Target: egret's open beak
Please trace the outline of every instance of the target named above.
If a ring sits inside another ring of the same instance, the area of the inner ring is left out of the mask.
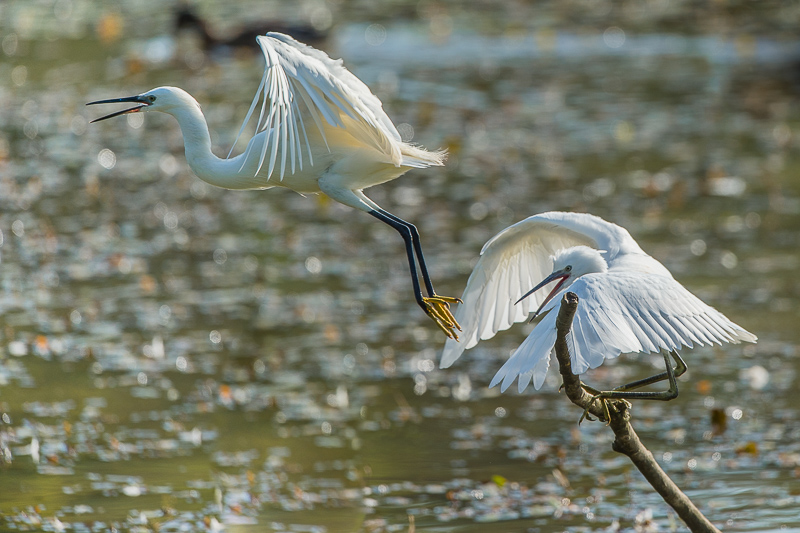
[[[121,111],[115,112],[93,120],[89,123],[92,123],[104,120],[125,114],[137,112],[149,106],[150,104],[143,96],[139,95],[136,96],[103,100],[90,102],[85,105],[90,105],[110,103],[116,103],[135,102],[141,104],[141,105]]]
[[[546,278],[540,283],[521,297],[515,304],[519,303],[527,297],[554,280],[558,279],[559,281],[550,293],[544,300],[540,306],[536,311],[531,318],[531,320],[537,317],[544,307],[558,292],[560,288],[570,275],[570,273],[563,270],[559,270],[554,272]]]

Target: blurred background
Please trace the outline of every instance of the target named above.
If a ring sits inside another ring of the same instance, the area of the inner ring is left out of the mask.
[[[367,193],[383,207],[418,225],[438,292],[458,296],[485,240],[513,222],[545,210],[589,211],[622,225],[688,288],[760,338],[757,345],[697,348],[683,354],[689,366],[677,401],[634,403],[635,426],[658,460],[712,521],[727,531],[800,531],[800,428],[797,405],[800,209],[800,46],[797,2],[728,0],[394,1],[340,0],[214,2],[3,0],[0,8],[0,529],[34,531],[254,531],[295,532],[672,530],[682,525],[625,459],[610,450],[611,432],[600,423],[576,424],[581,413],[559,393],[556,372],[539,392],[498,394],[487,382],[532,326],[520,324],[471,350],[446,372],[436,368],[444,337],[412,301],[402,240],[391,228],[339,204],[282,190],[233,192],[210,187],[192,175],[185,162],[181,134],[173,118],[153,112],[89,125],[103,110],[83,107],[90,100],[134,95],[160,85],[177,85],[192,93],[205,109],[217,155],[228,153],[264,69],[253,35],[271,30],[286,31],[339,58],[376,93],[406,141],[450,151],[446,167],[415,171]],[[601,389],[653,373],[663,364],[661,356],[625,355],[584,376]]]

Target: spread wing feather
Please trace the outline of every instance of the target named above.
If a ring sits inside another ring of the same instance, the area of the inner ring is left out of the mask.
[[[551,257],[557,250],[579,245],[584,245],[603,250],[608,259],[613,258],[618,252],[642,251],[625,229],[592,215],[560,212],[548,212],[527,218],[503,230],[486,243],[468,281],[455,317],[462,327],[462,341],[447,340],[440,363],[441,368],[449,367],[465,350],[475,345],[479,340],[492,338],[497,332],[507,329],[514,323],[524,321],[531,312],[536,310],[549,292],[549,288],[533,294],[518,304],[515,303],[521,296],[547,276],[553,270]]]
[[[313,166],[313,162],[303,114],[311,117],[326,144],[325,125],[344,129],[358,141],[387,155],[394,164],[399,165],[402,161],[400,146],[401,138],[395,127],[383,110],[380,100],[372,94],[368,87],[344,67],[341,60],[333,60],[323,52],[303,44],[284,34],[269,33],[256,39],[265,57],[266,65],[262,79],[237,137],[241,136],[261,102],[255,133],[266,132],[259,156],[258,174],[266,162],[267,167],[266,176],[268,180],[278,168],[281,180],[289,169],[293,174],[297,168],[302,169],[305,158]],[[246,153],[244,160],[251,154]]]
[[[577,375],[598,366],[607,358],[613,358],[623,353],[669,351],[697,344],[755,342],[756,337],[732,322],[718,311],[704,303],[673,279],[661,275],[632,272],[611,271],[601,274],[588,274],[578,279],[569,289],[577,294],[580,300],[568,341],[570,345],[573,369]],[[503,392],[516,378],[521,392],[532,379],[535,388],[539,389],[544,381],[549,365],[550,354],[555,342],[555,321],[560,305],[560,297],[556,296],[546,315],[493,378],[491,386],[501,383]]]

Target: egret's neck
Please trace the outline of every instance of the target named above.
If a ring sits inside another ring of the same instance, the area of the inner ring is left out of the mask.
[[[177,119],[183,135],[186,159],[193,172],[201,179],[213,185],[225,188],[239,188],[236,183],[239,176],[237,175],[238,165],[232,164],[231,160],[222,159],[213,154],[208,126],[202,111],[196,106],[178,108],[169,112]]]

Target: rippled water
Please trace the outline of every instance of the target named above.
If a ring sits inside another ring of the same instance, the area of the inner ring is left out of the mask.
[[[180,85],[203,104],[218,155],[227,153],[261,75],[261,58],[242,52],[202,55],[191,36],[172,37],[169,11],[152,2],[100,7],[90,2],[62,0],[0,4],[0,285],[0,529],[91,531],[350,531],[559,531],[682,529],[673,513],[622,457],[610,451],[611,432],[599,423],[575,424],[581,414],[559,393],[555,374],[540,392],[500,395],[487,381],[531,328],[521,324],[472,350],[446,372],[436,368],[443,337],[413,303],[401,240],[393,230],[336,203],[283,191],[229,192],[204,185],[186,167],[179,129],[170,117],[147,114],[90,125],[97,112],[82,105],[89,100],[134,94],[161,84]],[[758,345],[697,349],[685,354],[689,367],[676,402],[634,404],[635,425],[658,460],[712,521],[727,531],[800,530],[800,428],[796,403],[800,184],[797,42],[792,32],[798,9],[790,3],[746,8],[729,2],[702,9],[678,2],[647,2],[648,9],[601,2],[527,5],[391,4],[306,3],[298,9],[252,2],[241,8],[200,4],[217,29],[233,31],[255,13],[334,24],[322,46],[373,87],[403,134],[426,147],[450,150],[447,167],[417,171],[368,192],[374,201],[419,226],[438,292],[459,295],[483,242],[505,226],[534,213],[553,209],[589,211],[622,224],[687,287],[759,337]],[[629,354],[585,376],[592,385],[612,386],[654,371],[662,358]]]

